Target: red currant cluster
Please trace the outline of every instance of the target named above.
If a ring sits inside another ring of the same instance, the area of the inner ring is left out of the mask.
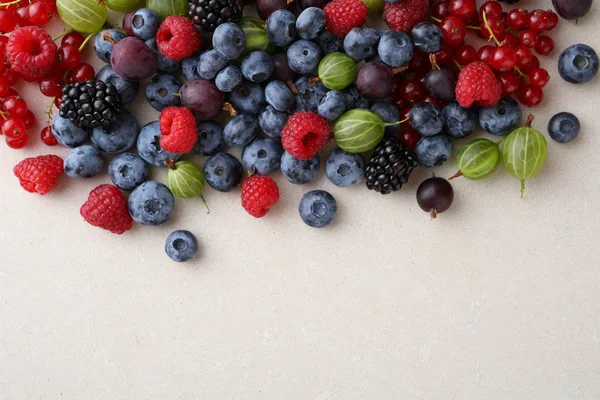
[[[18,26],[43,26],[47,24],[52,20],[54,13],[56,0],[37,0],[33,1],[27,0],[0,0],[0,32],[5,33],[11,32]]]
[[[483,3],[478,12],[475,0],[440,0],[432,6],[432,19],[438,23],[444,38],[444,46],[437,55],[437,63],[442,64],[456,64],[459,68],[474,61],[484,62],[496,71],[497,77],[502,86],[503,95],[516,95],[522,104],[531,107],[539,105],[543,98],[543,88],[549,80],[549,73],[540,66],[539,58],[532,53],[534,51],[539,55],[547,55],[555,48],[552,38],[541,33],[552,30],[558,25],[558,15],[550,10],[546,11],[538,9],[531,12],[520,9],[514,9],[503,13],[502,4],[494,0]],[[473,46],[464,43],[468,29],[476,31],[479,36],[485,39],[494,41],[496,46],[486,45],[477,50]]]

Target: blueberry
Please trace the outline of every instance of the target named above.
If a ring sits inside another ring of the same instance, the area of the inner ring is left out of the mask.
[[[198,66],[197,68],[198,74],[201,78],[209,80],[213,80],[221,70],[222,70],[229,64],[228,60],[220,55],[216,50],[212,49],[202,53],[200,56]]]
[[[148,102],[155,110],[160,111],[170,106],[181,106],[181,100],[179,94],[182,84],[175,76],[168,74],[160,74],[154,76],[148,84],[146,88],[146,99]]]
[[[308,160],[303,160],[295,158],[286,151],[285,150],[281,158],[281,170],[283,174],[290,183],[297,184],[304,184],[309,183],[316,179],[320,168],[320,158],[318,154]]]
[[[153,121],[144,126],[139,133],[137,140],[137,146],[138,154],[148,163],[154,166],[161,167],[165,167],[164,161],[168,159],[176,161],[180,159],[182,155],[164,151],[160,145],[160,141],[161,135],[159,121]]]
[[[566,143],[572,141],[578,136],[580,129],[580,122],[576,116],[567,112],[560,112],[551,118],[548,125],[548,133],[552,139],[559,143]]]
[[[305,193],[300,202],[299,209],[299,213],[302,220],[311,227],[320,228],[325,226],[332,222],[335,217],[337,210],[337,202],[331,194],[322,190],[317,190]]]
[[[198,251],[198,244],[195,236],[190,232],[186,230],[178,230],[171,233],[168,237],[165,243],[165,252],[174,262],[186,262],[195,258]]]
[[[203,171],[206,181],[211,187],[220,192],[228,192],[232,190],[241,182],[243,174],[243,168],[241,163],[233,156],[227,153],[217,153],[206,160],[204,164]]]
[[[414,105],[409,114],[410,123],[413,128],[423,136],[432,136],[440,133],[443,128],[443,119],[442,114],[438,108],[431,103],[423,102]]]
[[[101,32],[96,35],[94,43],[94,49],[96,53],[97,57],[106,63],[110,63],[110,58],[114,44],[125,38],[126,36],[122,31],[115,29],[109,29]]]
[[[328,90],[321,82],[319,82],[313,85],[309,82],[309,77],[304,76],[297,79],[295,82],[297,93],[295,97],[296,103],[296,111],[302,111],[317,112],[321,100]]]
[[[341,91],[344,95],[345,99],[346,109],[349,110],[357,108],[368,109],[369,107],[369,103],[366,99],[359,95],[356,86],[351,86]]]
[[[378,29],[363,27],[357,27],[359,28],[354,28],[345,36],[343,44],[344,51],[353,58],[358,61],[369,59],[377,54],[377,46],[380,39],[380,35]]]
[[[269,42],[276,46],[284,47],[291,43],[296,38],[296,19],[293,13],[285,9],[281,9],[273,12],[268,18],[266,22],[266,32],[268,36]]]
[[[471,134],[478,127],[478,118],[476,108],[466,108],[459,105],[459,104],[455,102],[449,104],[442,109],[442,114],[446,131],[451,137],[458,138],[462,138]]]
[[[334,35],[327,31],[325,31],[319,35],[316,41],[322,51],[323,55],[327,55],[335,52],[339,52],[343,51],[343,47],[344,39],[338,36]]]
[[[119,154],[131,149],[135,144],[140,129],[138,121],[133,115],[124,110],[117,118],[117,123],[107,128],[103,128],[99,127],[92,130],[91,141],[101,150],[109,154]]]
[[[271,82],[266,86],[265,90],[265,94],[266,102],[276,109],[276,110],[284,112],[289,111],[293,108],[294,104],[294,95],[290,89],[285,83],[281,81],[276,80]]]
[[[197,68],[200,60],[201,53],[199,53],[183,59],[181,63],[181,69],[184,77],[187,81],[191,81],[195,80],[200,79],[200,76]]]
[[[152,38],[145,41],[146,45],[151,49],[154,54],[156,59],[157,69],[160,72],[173,74],[179,71],[181,67],[181,61],[171,59],[167,57],[159,51],[157,46],[157,42],[155,38]]]
[[[408,35],[402,32],[389,30],[382,34],[378,47],[378,54],[384,63],[393,68],[402,66],[408,63],[412,59],[414,52],[412,41]]]
[[[309,7],[301,12],[296,21],[296,30],[300,38],[308,40],[316,39],[322,31],[323,32],[326,26],[326,18],[323,9],[316,7]]]
[[[143,8],[136,11],[133,17],[132,22],[132,30],[135,36],[143,40],[147,40],[156,36],[161,20],[157,13],[147,8]]]
[[[419,164],[424,167],[435,167],[440,166],[451,157],[453,148],[451,140],[447,136],[441,135],[436,135],[434,136],[425,136],[418,142],[414,150]]]
[[[88,131],[74,125],[71,120],[63,118],[56,112],[52,122],[52,133],[62,147],[74,148],[80,146],[89,139],[89,135]]]
[[[230,147],[243,147],[247,145],[256,138],[258,131],[258,126],[259,126],[257,118],[248,114],[238,114],[231,119],[224,129],[224,142]]]
[[[442,44],[443,38],[442,32],[438,26],[428,22],[421,22],[412,29],[411,36],[415,47],[420,50],[426,53],[434,53],[440,50]]]
[[[594,78],[598,71],[600,63],[597,53],[591,47],[584,44],[577,44],[572,46],[571,46],[562,52],[558,61],[558,69],[559,73],[564,80],[571,83],[580,84],[586,83],[590,81]]]
[[[509,96],[501,98],[499,102],[494,106],[479,109],[479,125],[488,132],[496,135],[503,136],[508,134],[514,129],[519,126],[522,116],[522,112],[520,107],[516,100]]]
[[[247,81],[242,81],[242,83],[235,88],[229,95],[229,101],[238,112],[251,114],[257,116],[266,104],[264,92],[264,88],[260,84]]]
[[[239,57],[246,47],[246,39],[244,31],[236,24],[232,22],[228,22],[218,26],[213,33],[212,41],[214,49],[224,58],[228,60],[233,60]]]
[[[122,153],[113,159],[109,164],[108,171],[110,178],[115,186],[125,191],[131,191],[144,182],[148,176],[148,169],[147,165],[142,158],[135,154],[131,153]]]
[[[119,76],[110,65],[106,65],[97,73],[96,79],[114,85],[121,96],[123,104],[129,104],[133,102],[136,97],[139,90],[140,83],[137,81],[131,81]]]
[[[372,105],[370,109],[381,117],[385,123],[395,123],[401,120],[401,116],[396,106],[390,103],[377,103]],[[400,130],[400,125],[394,125],[385,127],[385,133],[389,135],[396,135]]]
[[[167,221],[171,217],[174,206],[174,197],[169,189],[164,184],[154,181],[146,181],[133,190],[128,200],[129,211],[134,221],[138,224],[155,226],[159,225]]]
[[[215,83],[217,87],[220,91],[228,93],[234,90],[237,86],[241,84],[242,80],[242,74],[240,68],[236,66],[226,66],[222,71],[218,73],[215,79]]]
[[[242,152],[242,163],[248,171],[253,171],[262,175],[268,175],[277,171],[280,167],[280,160],[283,153],[283,148],[279,142],[270,138],[259,138],[261,139],[256,139],[244,148]]]
[[[303,75],[310,74],[317,71],[318,66],[321,59],[321,51],[318,45],[311,41],[302,39],[293,43],[287,50],[287,54],[289,66],[293,71]]]
[[[247,80],[260,83],[269,79],[273,72],[274,66],[270,55],[263,51],[253,51],[244,59],[241,65],[242,74]]]
[[[340,91],[335,90],[331,90],[325,94],[322,98],[318,107],[318,114],[320,115],[329,121],[335,121],[343,114],[346,109],[345,98],[344,94]]]
[[[75,179],[90,178],[96,176],[102,171],[104,164],[104,159],[101,151],[97,147],[90,145],[83,145],[76,148],[72,149],[68,156],[64,159],[64,171],[67,176]]]
[[[272,106],[268,105],[261,113],[258,118],[260,126],[265,133],[270,137],[277,140],[280,140],[280,133],[283,128],[287,122],[288,118],[288,114],[275,110]]]
[[[364,179],[365,171],[365,161],[361,154],[350,153],[336,147],[329,155],[326,161],[326,168],[325,166],[326,175],[333,184],[339,187],[347,187],[359,184]]]
[[[224,139],[223,128],[219,122],[215,121],[198,121],[196,124],[198,134],[198,138],[193,150],[195,154],[202,155],[212,155],[218,152],[222,147],[224,143]]]

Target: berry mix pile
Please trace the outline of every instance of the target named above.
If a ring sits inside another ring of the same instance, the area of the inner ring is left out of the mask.
[[[502,3],[490,0],[477,7],[475,0],[325,0],[256,0],[256,10],[261,19],[245,16],[242,0],[148,0],[142,9],[139,0],[0,0],[0,53],[5,61],[0,66],[0,112],[6,145],[19,150],[29,142],[26,130],[35,124],[35,117],[13,86],[21,80],[38,83],[42,94],[51,98],[48,125],[41,132],[41,140],[49,146],[59,145],[73,149],[64,160],[56,155],[43,155],[21,161],[13,170],[25,190],[43,195],[51,191],[63,173],[75,180],[99,175],[107,165],[111,183],[94,188],[79,213],[91,224],[121,235],[137,223],[157,226],[171,218],[176,198],[202,198],[205,182],[216,191],[229,192],[241,185],[241,205],[252,217],[263,218],[279,201],[280,189],[270,175],[280,171],[291,184],[305,184],[315,180],[322,165],[319,151],[333,139],[337,145],[325,160],[326,177],[339,188],[363,184],[369,189],[386,195],[403,187],[416,167],[439,167],[453,155],[453,141],[469,136],[480,127],[500,140],[481,138],[463,141],[456,155],[457,172],[452,178],[485,179],[501,165],[522,183],[538,174],[547,156],[547,142],[543,134],[532,128],[532,114],[523,123],[521,106],[538,107],[550,77],[537,58],[552,53],[555,44],[548,33],[556,28],[560,17],[577,20],[589,12],[591,1],[554,0],[555,11],[512,9],[504,11]],[[579,85],[594,79],[600,65],[596,52],[582,43],[564,50],[558,60],[561,78]],[[311,227],[326,227],[335,217],[338,203],[329,192],[318,190],[307,192],[299,202],[299,217]],[[420,183],[416,195],[419,206],[433,217],[451,207],[454,194],[450,180],[435,176]],[[165,251],[177,262],[193,259],[199,247],[195,236],[187,231],[175,231],[166,239]],[[572,113],[560,112],[549,121],[548,136],[562,144],[578,136],[581,124]],[[128,109],[144,83],[147,102],[159,113],[158,119],[140,128],[133,109]],[[43,28],[57,12],[70,29],[53,40]],[[97,56],[107,64],[98,72],[82,61],[81,51],[92,42]],[[380,30],[364,26],[368,15],[380,12],[391,30]],[[125,13],[121,27],[107,27],[108,8]],[[167,168],[166,184],[148,179],[151,166]],[[465,42],[469,31],[489,42],[478,49]],[[192,153],[207,157],[202,166],[183,157]],[[241,161],[224,150],[241,147]]]

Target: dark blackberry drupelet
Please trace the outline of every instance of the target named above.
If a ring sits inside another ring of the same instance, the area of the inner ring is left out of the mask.
[[[84,128],[108,127],[116,123],[122,111],[123,104],[121,96],[114,85],[98,80],[91,80],[84,82],[78,82],[71,84],[65,86],[62,91],[62,102],[59,111],[61,117],[68,119]]]
[[[188,0],[189,10],[189,17],[196,25],[201,27],[206,32],[213,32],[217,26],[227,22],[237,23],[243,15],[243,4],[242,0]]]
[[[497,0],[500,2],[506,1],[508,5],[509,4],[518,4],[520,0]]]
[[[417,165],[416,157],[413,151],[405,147],[404,144],[394,137],[385,137],[377,146],[365,169],[366,184],[368,189],[377,191],[382,194],[388,194],[394,191],[400,190],[403,184],[407,183],[410,175]]]

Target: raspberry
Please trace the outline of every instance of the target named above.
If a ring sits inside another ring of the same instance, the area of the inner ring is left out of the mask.
[[[290,117],[281,132],[281,138],[284,149],[294,157],[300,159],[309,159],[315,156],[319,150],[329,141],[331,136],[329,126],[326,120],[322,117],[311,112],[297,112]]]
[[[117,187],[107,184],[103,184],[98,186],[90,192],[88,199],[82,206],[80,210],[81,216],[91,225],[105,229],[116,234],[121,234],[128,230],[132,227],[132,219],[129,213],[127,202],[121,191]]]
[[[57,56],[57,48],[49,34],[42,28],[31,26],[16,29],[10,36],[6,51],[13,70],[26,75],[34,77],[40,77],[52,72]]]
[[[500,99],[502,92],[501,84],[497,80],[493,72],[489,66],[481,62],[472,62],[464,68],[459,74],[455,90],[456,94],[456,98],[459,104],[464,107],[470,107],[475,102],[482,107],[489,107],[497,104]]]
[[[180,60],[192,55],[201,49],[203,44],[203,39],[200,32],[191,21],[181,16],[169,16],[162,22],[156,35],[157,43],[159,51],[170,59],[176,60]]]
[[[413,28],[419,23],[427,20],[429,13],[429,4],[428,0],[406,0],[395,3],[385,3],[383,16],[385,21],[392,30],[400,31],[405,33],[410,34]]]
[[[195,117],[189,109],[173,106],[165,108],[161,113],[160,118],[160,127],[161,135],[160,144],[163,149],[172,153],[185,154],[191,151],[197,140],[198,136]]]
[[[43,155],[38,157],[24,159],[14,167],[13,172],[15,176],[19,179],[21,185],[26,191],[43,195],[51,191],[56,184],[58,179],[63,172],[63,159],[55,155]]]
[[[368,8],[366,4],[360,0],[334,0],[327,4],[324,8],[327,30],[335,35],[343,37],[347,35],[353,28],[361,26],[366,22],[368,14]]]
[[[242,196],[241,194],[242,205],[249,214],[256,218],[260,218],[266,215],[271,207],[275,205],[279,199],[279,190],[275,181],[270,177],[262,175],[253,175],[244,181],[242,185]]]

